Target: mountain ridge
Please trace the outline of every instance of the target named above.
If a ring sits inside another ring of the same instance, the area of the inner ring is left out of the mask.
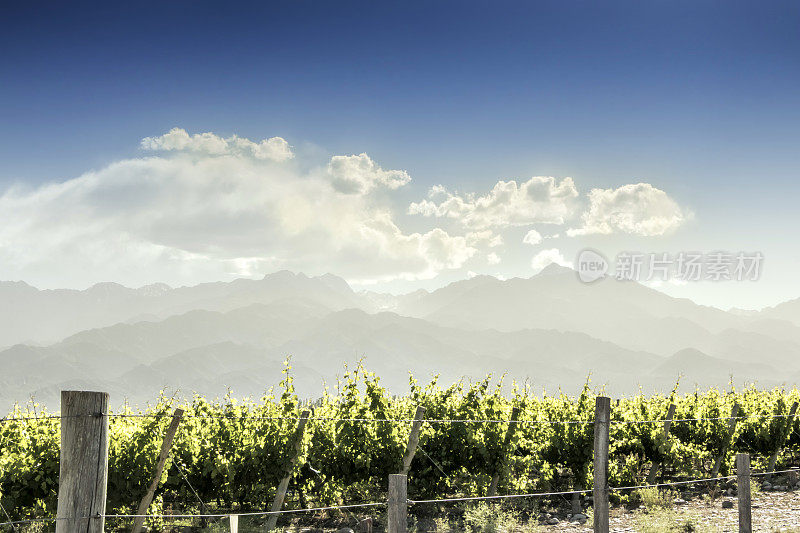
[[[33,330],[71,330],[88,323],[92,325],[50,341],[15,343],[0,352],[6,371],[0,379],[0,400],[5,406],[33,394],[52,395],[61,386],[77,383],[99,385],[137,402],[147,401],[164,386],[217,394],[228,386],[250,395],[280,380],[281,362],[289,355],[304,374],[298,380],[305,395],[320,394],[323,382],[331,382],[347,362],[353,364],[363,358],[392,388],[405,387],[409,371],[421,376],[440,374],[444,380],[504,373],[550,388],[578,387],[589,374],[615,392],[627,393],[643,385],[654,390],[672,386],[681,372],[690,380],[724,387],[732,371],[740,381],[780,384],[800,377],[800,328],[794,321],[765,314],[743,315],[696,304],[636,283],[607,279],[588,285],[580,282],[572,269],[551,265],[535,276],[504,280],[480,275],[431,291],[416,291],[402,295],[353,291],[344,279],[330,274],[313,277],[281,270],[259,280],[243,279],[175,288],[156,283],[132,290],[111,282],[68,293],[71,297],[61,301],[62,291],[40,291],[22,282],[0,283],[4,295],[14,293],[16,300],[6,299],[0,315],[16,319],[0,323],[0,339],[13,339]],[[26,306],[26,294],[55,305],[40,314],[42,301]],[[76,317],[60,316],[73,304]],[[48,323],[55,315],[61,321],[55,329]]]

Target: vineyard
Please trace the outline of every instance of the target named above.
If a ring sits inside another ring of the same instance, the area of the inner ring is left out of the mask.
[[[426,410],[415,457],[408,473],[408,499],[417,500],[486,495],[495,479],[497,494],[521,494],[591,489],[595,399],[601,392],[587,384],[579,396],[543,394],[528,387],[491,379],[443,386],[434,381],[423,385],[411,378],[407,394],[395,397],[382,387],[379,377],[359,367],[352,369],[312,404],[297,397],[288,365],[283,381],[259,400],[240,401],[230,397],[214,402],[200,397],[182,406],[185,412],[171,447],[171,453],[148,514],[260,511],[268,507],[286,470],[293,472],[284,509],[298,509],[385,501],[388,475],[400,472],[415,412],[420,406]],[[800,424],[791,408],[800,396],[800,391],[747,389],[724,391],[712,389],[688,394],[640,395],[612,402],[608,478],[611,487],[643,485],[654,464],[659,464],[658,481],[681,481],[714,476],[715,462],[721,477],[732,472],[735,452],[750,453],[754,472],[796,466],[795,454],[800,451]],[[58,493],[60,418],[33,405],[13,410],[0,424],[0,522],[55,517]],[[122,409],[109,414],[109,457],[107,510],[109,516],[133,514],[152,479],[163,438],[178,402],[166,396],[144,410]],[[311,410],[295,468],[289,453],[301,411]],[[132,518],[109,518],[105,526],[111,530],[131,529]],[[671,429],[666,434],[663,425],[674,404]],[[623,501],[630,494],[612,493],[612,500]],[[163,524],[164,518],[150,520],[150,525]]]

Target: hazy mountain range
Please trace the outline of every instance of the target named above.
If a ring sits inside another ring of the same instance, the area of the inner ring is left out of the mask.
[[[184,394],[223,395],[229,387],[236,396],[257,395],[280,380],[283,358],[291,356],[297,388],[306,397],[321,394],[324,384],[332,387],[345,362],[352,364],[360,358],[398,393],[406,389],[410,371],[422,380],[438,373],[443,381],[508,373],[508,379],[530,382],[534,387],[574,392],[591,372],[593,384],[605,384],[611,395],[672,388],[680,375],[683,388],[753,382],[765,386],[800,383],[800,298],[759,312],[724,311],[669,296],[637,283],[607,279],[591,284],[580,283],[572,270],[552,265],[531,278],[503,280],[481,275],[431,292],[421,291],[398,296],[368,292],[355,293],[343,279],[329,274],[315,278],[282,270],[259,280],[242,279],[173,289],[161,284],[132,289],[113,283],[98,284],[86,290],[39,290],[21,282],[0,282],[0,380],[0,411],[32,397],[54,408],[61,388],[109,390],[115,406],[127,399],[137,405],[154,399],[162,388]]]

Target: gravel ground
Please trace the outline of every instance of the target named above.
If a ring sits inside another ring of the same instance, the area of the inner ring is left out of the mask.
[[[784,531],[800,532],[800,491],[789,492],[760,492],[753,495],[753,507],[752,511],[753,531],[770,532]],[[673,510],[677,517],[694,517],[699,531],[738,532],[738,503],[736,497],[722,497],[713,501],[697,498],[675,506]],[[614,532],[633,532],[642,530],[640,525],[648,520],[641,510],[627,510],[623,508],[612,508],[609,528]],[[555,525],[542,526],[545,531],[582,532],[593,530],[590,522],[583,525],[572,524],[565,520]],[[723,508],[723,502],[729,502],[730,508]]]

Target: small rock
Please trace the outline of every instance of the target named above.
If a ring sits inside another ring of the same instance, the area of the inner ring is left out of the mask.
[[[579,523],[582,525],[588,520],[587,516],[581,513],[579,513],[574,515],[568,520],[572,523]]]
[[[676,498],[673,502],[674,505],[683,505],[687,504],[687,501],[681,498]]]
[[[350,528],[344,527],[346,528],[341,528],[336,531],[336,533],[356,533]]]
[[[723,501],[722,504],[722,508],[726,509],[730,509],[733,508],[733,502],[731,501]]]

